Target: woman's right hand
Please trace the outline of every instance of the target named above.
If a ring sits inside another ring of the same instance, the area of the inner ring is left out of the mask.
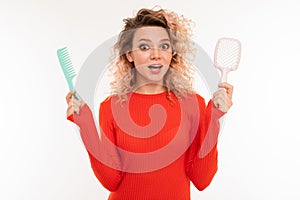
[[[79,115],[80,114],[80,110],[85,104],[85,102],[81,100],[80,102],[75,96],[74,96],[76,92],[77,91],[71,91],[66,95],[66,99],[68,106],[66,114],[68,119],[71,115],[75,114]]]

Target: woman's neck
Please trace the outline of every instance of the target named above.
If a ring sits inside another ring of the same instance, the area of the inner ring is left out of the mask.
[[[158,84],[147,84],[139,87],[135,87],[134,90],[135,93],[146,94],[156,94],[161,93],[167,91],[166,87],[162,85]]]

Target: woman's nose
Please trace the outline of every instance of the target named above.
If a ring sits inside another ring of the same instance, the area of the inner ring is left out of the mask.
[[[151,51],[151,59],[160,59],[161,58],[161,54],[160,49],[156,48],[152,48]]]

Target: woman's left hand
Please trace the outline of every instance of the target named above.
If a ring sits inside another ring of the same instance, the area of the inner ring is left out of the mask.
[[[218,86],[220,89],[216,91],[213,95],[213,96],[212,100],[215,106],[216,107],[220,110],[224,112],[228,112],[228,111],[233,104],[232,100],[233,86],[226,82],[222,82],[224,83],[219,83]]]

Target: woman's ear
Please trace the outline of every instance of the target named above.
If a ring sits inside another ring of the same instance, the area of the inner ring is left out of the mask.
[[[133,58],[131,54],[131,52],[126,52],[126,57],[127,59],[130,63],[133,62]]]

